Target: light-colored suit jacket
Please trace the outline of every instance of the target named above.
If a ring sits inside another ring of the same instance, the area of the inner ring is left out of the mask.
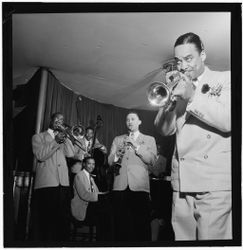
[[[173,112],[164,112],[161,119],[164,119],[164,127],[159,129],[162,135],[170,135],[176,132],[176,146],[174,155],[172,159],[172,186],[174,190],[185,192],[194,192],[217,191],[231,190],[231,116],[230,83],[230,72],[221,72],[211,71],[206,67],[201,79],[196,89],[192,102],[188,104],[183,101],[178,101],[176,108]]]
[[[149,175],[148,171],[150,166],[153,166],[156,159],[157,151],[155,140],[153,137],[140,133],[136,141],[140,146],[136,154],[134,150],[129,147],[126,147],[125,153],[121,162],[122,166],[120,169],[120,174],[117,176],[115,176],[113,187],[113,190],[119,191],[124,190],[128,187],[133,191],[141,191],[150,192],[149,183]],[[122,145],[127,135],[122,135],[114,138],[111,148],[111,150],[108,158],[108,162],[111,166],[114,162],[115,156],[118,146]]]
[[[35,134],[32,138],[32,146],[33,152],[38,161],[36,169],[35,182],[34,188],[36,189],[40,188],[60,186],[59,185],[65,186],[69,186],[69,182],[68,169],[65,157],[74,157],[74,148],[70,140],[68,138],[64,144],[58,144],[47,131],[38,134]]]
[[[74,188],[74,197],[71,202],[71,211],[73,216],[78,220],[83,221],[85,218],[87,209],[89,202],[94,202],[98,201],[98,193],[99,191],[92,177],[91,178],[92,183],[94,188],[94,192],[91,192],[91,187],[90,182],[85,173],[83,169],[75,176],[73,188]]]

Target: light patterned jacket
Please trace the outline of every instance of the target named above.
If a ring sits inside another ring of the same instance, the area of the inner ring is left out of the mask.
[[[150,192],[149,183],[149,167],[154,165],[156,160],[157,150],[155,141],[154,137],[146,135],[140,133],[136,141],[140,146],[136,154],[132,148],[128,147],[126,148],[125,153],[123,157],[121,162],[122,166],[120,169],[120,174],[114,177],[113,190],[119,191],[124,190],[128,187],[133,191],[141,191]],[[112,165],[114,163],[116,151],[118,146],[122,145],[127,135],[122,135],[114,138],[108,160],[109,165]]]
[[[231,111],[230,78],[230,72],[221,72],[211,71],[206,67],[204,72],[196,88],[193,100],[188,104],[181,100],[177,102],[176,109],[172,112],[165,112],[161,109],[162,115],[160,118],[164,121],[162,126],[158,128],[160,132],[163,136],[171,135],[176,132],[176,144],[174,154],[172,160],[172,186],[174,190],[185,192],[198,192],[231,190]],[[156,116],[155,125],[159,124]]]
[[[91,192],[91,188],[90,181],[83,170],[82,170],[75,176],[73,185],[74,193],[74,197],[71,201],[71,211],[73,216],[78,220],[82,221],[86,218],[86,213],[89,202],[97,202],[98,200],[98,193],[99,191],[92,177],[91,178],[92,184],[95,192]]]
[[[35,189],[49,187],[53,187],[61,185],[64,186],[69,186],[69,179],[67,163],[65,157],[74,157],[74,148],[70,140],[68,138],[64,144],[58,144],[49,133],[46,131],[38,134],[35,134],[32,138],[32,147],[34,155],[37,159],[37,164],[35,178],[35,182],[34,187]]]

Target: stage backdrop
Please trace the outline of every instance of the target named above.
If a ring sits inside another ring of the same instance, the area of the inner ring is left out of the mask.
[[[130,109],[121,108],[108,104],[103,104],[85,97],[77,94],[60,83],[53,74],[49,70],[47,88],[43,130],[47,129],[50,119],[51,114],[58,111],[62,112],[64,114],[66,123],[71,126],[80,123],[85,127],[90,126],[94,127],[98,115],[100,115],[103,121],[103,125],[97,132],[97,137],[109,150],[113,139],[116,136],[127,132],[125,122],[126,116]],[[142,121],[142,125],[140,126],[141,132],[154,136],[160,142],[160,136],[156,132],[153,123],[157,112],[142,110],[133,110],[138,113]]]
[[[64,114],[66,123],[71,126],[78,124],[79,122],[85,127],[90,126],[94,126],[98,115],[102,116],[103,125],[97,132],[97,137],[109,150],[112,142],[115,136],[126,133],[125,119],[127,114],[130,110],[118,107],[108,104],[103,104],[80,95],[67,88],[62,84],[58,80],[52,73],[51,71],[48,71],[48,75],[44,113],[43,124],[41,131],[47,130],[50,120],[51,114],[58,111]],[[21,90],[22,91],[16,90],[15,104],[21,105],[26,107],[14,118],[14,162],[16,162],[15,167],[18,171],[31,171],[32,167],[33,158],[31,142],[31,138],[33,135],[36,121],[37,105],[41,74],[39,69],[26,85],[22,85]],[[157,142],[162,146],[163,155],[170,159],[173,148],[174,141],[173,137],[163,137],[158,134],[153,124],[153,122],[157,112],[141,110],[133,110],[138,113],[142,121],[140,128],[141,132],[155,137]]]

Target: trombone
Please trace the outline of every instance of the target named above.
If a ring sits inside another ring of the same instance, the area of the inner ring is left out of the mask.
[[[86,149],[80,142],[80,141],[75,138],[74,132],[77,131],[80,135],[82,130],[83,131],[84,131],[84,127],[79,125],[75,125],[71,127],[71,126],[65,124],[61,125],[61,124],[57,127],[56,131],[60,132],[64,134],[65,138],[67,138],[71,140],[72,144],[78,146],[81,150],[86,151]]]

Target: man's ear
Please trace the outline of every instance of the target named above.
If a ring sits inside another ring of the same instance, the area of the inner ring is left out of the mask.
[[[200,56],[203,62],[206,60],[206,53],[203,49],[200,54]]]
[[[139,125],[141,125],[142,121],[140,119],[139,121]]]

